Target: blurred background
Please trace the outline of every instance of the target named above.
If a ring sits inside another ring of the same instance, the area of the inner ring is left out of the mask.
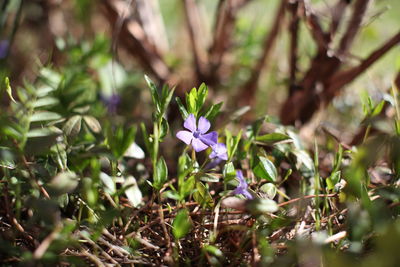
[[[301,126],[313,120],[318,122],[327,121],[340,130],[346,125],[348,133],[358,126],[362,117],[361,96],[366,92],[379,102],[390,87],[400,67],[399,31],[400,23],[398,16],[400,2],[395,0],[353,1],[348,0],[328,1],[315,0],[311,1],[211,0],[103,0],[99,1],[81,0],[1,0],[0,58],[1,80],[9,75],[12,87],[23,86],[24,82],[35,83],[45,67],[62,73],[74,69],[79,69],[87,83],[87,91],[93,94],[93,99],[102,100],[105,105],[115,111],[121,120],[141,120],[150,118],[149,103],[150,99],[142,75],[147,74],[159,84],[167,83],[172,86],[177,86],[177,95],[182,96],[189,90],[204,81],[209,87],[214,102],[224,101],[223,111],[230,112],[246,105],[252,107],[247,118],[268,114],[279,119],[285,124]],[[170,116],[175,118],[178,113],[172,110]]]

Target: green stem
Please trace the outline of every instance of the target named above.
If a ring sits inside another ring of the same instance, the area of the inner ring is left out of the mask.
[[[319,165],[318,152],[318,147],[316,139],[315,141],[315,145],[314,164],[315,168],[314,181],[314,193],[316,197],[315,198],[315,213],[316,227],[316,231],[319,231],[320,229],[320,200],[319,196],[320,186]]]

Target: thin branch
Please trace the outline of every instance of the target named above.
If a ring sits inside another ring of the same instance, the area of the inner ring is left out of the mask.
[[[290,24],[289,25],[290,39],[289,62],[290,69],[289,80],[290,88],[291,88],[296,85],[297,60],[298,56],[298,48],[299,26],[299,2],[297,1],[295,2],[289,2],[288,6],[291,16]]]
[[[237,11],[251,0],[220,0],[217,10],[216,17],[216,22],[214,31],[213,42],[210,48],[209,56],[211,67],[211,73],[218,69],[221,63],[223,56],[231,42],[232,35],[235,24]]]
[[[338,0],[338,1],[335,6],[331,9],[331,13],[332,19],[331,21],[329,33],[330,33],[330,38],[332,39],[337,32],[339,28],[346,8],[347,8],[351,1],[347,0]]]
[[[306,19],[306,22],[312,36],[318,47],[319,52],[328,50],[329,37],[323,30],[318,17],[315,13],[309,1],[310,0],[305,0],[303,1],[304,9],[304,15]]]
[[[352,43],[357,35],[357,33],[361,25],[363,18],[365,14],[370,0],[356,0],[351,17],[351,19],[343,36],[340,42],[338,50],[338,54],[341,55],[346,54]]]
[[[388,52],[393,47],[400,43],[400,31],[391,38],[384,44],[373,52],[357,66],[345,71],[340,72],[332,77],[329,82],[330,85],[326,91],[328,96],[332,98],[337,92],[341,88],[355,79],[373,64]]]
[[[287,0],[282,0],[275,17],[270,33],[266,37],[264,41],[262,54],[253,68],[249,79],[242,88],[237,99],[244,104],[251,104],[254,100],[255,93],[262,70],[265,67],[267,59],[271,53],[279,33],[281,29],[283,19],[284,19]]]
[[[165,27],[160,9],[159,2],[158,0],[136,0],[136,9],[140,18],[141,25],[143,25],[143,29],[148,37],[152,42],[152,43],[156,45],[159,51],[165,52],[169,49],[169,45]]]
[[[171,72],[161,55],[156,46],[149,40],[140,24],[128,16],[131,12],[129,5],[125,2],[120,0],[102,0],[103,6],[108,18],[112,25],[118,25],[118,21],[122,19],[121,30],[118,39],[123,43],[125,47],[132,55],[138,59],[140,63],[145,69],[153,74],[161,83],[167,80],[171,77]]]
[[[191,47],[192,49],[194,65],[197,75],[198,82],[204,79],[205,73],[205,67],[208,61],[206,52],[201,46],[202,41],[199,39],[204,37],[202,36],[200,28],[201,24],[200,19],[198,8],[194,0],[183,0],[184,7],[186,20],[186,24],[188,29]]]

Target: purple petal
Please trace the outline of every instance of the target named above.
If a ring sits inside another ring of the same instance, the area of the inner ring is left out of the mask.
[[[214,151],[212,151],[209,156],[210,159],[212,159],[216,157],[217,157],[217,153]]]
[[[225,153],[219,156],[219,158],[223,160],[228,160],[228,156],[227,153]]]
[[[218,137],[218,133],[214,131],[207,134],[201,134],[199,137],[201,141],[209,146],[211,146],[217,144]]]
[[[200,117],[198,124],[198,129],[201,134],[204,134],[210,129],[211,125],[209,121],[205,118],[204,117]]]
[[[225,144],[221,143],[218,143],[211,146],[212,150],[212,152],[209,157],[212,158],[218,157],[221,160],[226,160],[228,159],[227,150]]]
[[[222,160],[220,158],[216,158],[216,159],[207,164],[205,168],[207,170],[215,168],[219,163],[221,163]]]
[[[192,133],[188,131],[182,130],[183,131],[179,131],[176,135],[176,137],[184,142],[188,145],[190,145],[191,142],[193,138],[193,134]]]
[[[184,127],[192,132],[195,132],[197,127],[196,126],[196,119],[194,115],[195,114],[190,114],[184,122]]]
[[[241,193],[248,199],[253,199],[253,197],[249,192],[247,189],[243,191],[245,192]]]
[[[200,140],[201,139],[193,138],[192,141],[192,145],[194,149],[196,152],[200,152],[208,148],[209,147]]]
[[[241,170],[237,170],[236,175],[237,173],[237,177],[238,177],[240,182],[243,181],[244,181],[244,179],[243,174]]]

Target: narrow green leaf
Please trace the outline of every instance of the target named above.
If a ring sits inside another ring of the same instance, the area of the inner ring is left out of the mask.
[[[190,176],[186,181],[184,181],[182,185],[179,185],[180,196],[182,200],[187,196],[192,193],[193,190],[195,186],[195,178],[194,176]]]
[[[186,95],[186,99],[187,109],[190,114],[195,114],[193,115],[197,116],[197,92],[196,88],[194,88],[187,94]]]
[[[214,203],[212,198],[210,194],[205,186],[202,182],[197,182],[196,185],[196,190],[197,190],[193,195],[193,197],[197,203],[198,202],[201,206],[209,207],[213,207]]]
[[[160,108],[161,105],[158,93],[158,91],[157,87],[150,78],[146,75],[144,76],[147,84],[150,90],[151,95],[153,103],[157,109],[158,114],[161,111]]]
[[[153,147],[149,138],[149,136],[147,132],[145,124],[143,122],[139,125],[141,126],[141,131],[143,136],[143,140],[145,144],[147,152],[148,152],[151,156],[153,152],[152,151],[152,147]]]
[[[178,103],[178,107],[181,114],[184,120],[189,116],[189,114],[185,107],[181,101],[179,97],[177,97],[175,98],[177,105]]]
[[[208,119],[209,120],[213,120],[219,113],[222,106],[223,102],[220,102],[220,103],[212,105],[206,113],[205,113],[204,117]]]
[[[258,177],[264,179],[265,179],[271,182],[275,182],[277,177],[277,171],[273,163],[268,159],[260,156],[256,158],[255,165],[253,169],[254,174]]]
[[[277,142],[281,142],[282,141],[292,139],[287,135],[279,133],[271,133],[266,135],[258,136],[256,137],[256,141],[258,141],[267,144],[273,144]]]
[[[45,97],[43,98],[39,98],[35,103],[34,101],[33,107],[35,108],[47,106],[53,106],[59,104],[59,100],[57,98],[51,97]]]
[[[37,112],[35,113],[30,117],[30,121],[33,122],[48,121],[57,120],[62,118],[58,113],[46,111],[40,111],[42,112]]]
[[[202,83],[197,91],[196,107],[197,111],[200,111],[205,102],[206,98],[208,94],[208,89],[204,82]]]
[[[174,220],[172,225],[173,227],[173,231],[172,231],[175,238],[175,239],[179,239],[187,235],[189,232],[192,226],[192,224],[191,220],[189,216],[189,212],[185,209],[181,209],[177,214]]]
[[[12,95],[12,89],[10,85],[9,78],[7,77],[6,76],[5,81],[6,91],[10,99],[15,103],[16,103],[16,102]]]
[[[211,254],[217,257],[221,257],[223,256],[223,252],[219,249],[216,247],[212,245],[207,245],[204,247],[205,251],[206,251]]]
[[[167,180],[168,173],[168,169],[165,161],[163,157],[161,157],[157,162],[156,166],[156,170],[155,170],[153,186],[158,190],[160,190]]]

